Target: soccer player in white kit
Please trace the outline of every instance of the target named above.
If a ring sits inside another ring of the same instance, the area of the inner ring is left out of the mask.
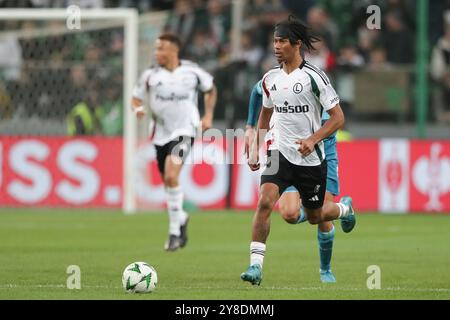
[[[174,251],[185,246],[187,241],[187,226],[189,218],[187,213],[183,209],[183,193],[179,183],[179,176],[185,159],[191,148],[200,125],[204,131],[212,127],[213,115],[217,97],[217,91],[211,75],[194,63],[186,60],[180,60],[179,55],[181,43],[177,36],[170,33],[160,35],[156,42],[155,57],[158,65],[144,71],[133,93],[132,105],[138,119],[142,119],[146,115],[146,110],[143,104],[146,94],[149,93],[150,99],[150,106],[155,124],[152,143],[156,146],[158,167],[165,185],[167,197],[167,207],[169,215],[169,235],[165,245],[165,250]],[[204,93],[205,114],[201,121],[198,108],[198,90]]]
[[[356,222],[352,204],[344,198],[340,203],[324,202],[327,174],[327,163],[325,157],[323,140],[343,126],[345,119],[339,103],[339,98],[326,75],[320,70],[303,59],[300,49],[313,49],[313,43],[319,40],[310,35],[307,27],[291,16],[289,19],[276,25],[274,36],[275,55],[282,65],[267,72],[263,78],[263,108],[259,119],[258,130],[269,131],[269,124],[272,117],[273,126],[270,130],[273,136],[270,142],[266,167],[262,175],[258,206],[253,220],[252,241],[250,245],[250,266],[241,276],[242,280],[259,285],[262,279],[262,269],[270,227],[270,217],[273,207],[287,188],[293,185],[299,192],[307,219],[312,224],[339,219],[345,232],[351,232]],[[254,166],[259,167],[258,147],[261,134],[257,134],[257,145],[252,150],[251,158],[256,159]],[[328,112],[330,119],[322,126],[322,111]]]

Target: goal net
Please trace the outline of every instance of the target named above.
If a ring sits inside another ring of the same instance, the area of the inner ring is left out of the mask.
[[[0,185],[7,196],[3,204],[15,204],[19,200],[26,204],[65,206],[75,205],[96,206],[104,200],[120,204],[127,213],[135,212],[138,203],[136,187],[142,168],[137,168],[136,152],[147,136],[146,124],[137,124],[134,114],[129,111],[132,91],[140,72],[151,63],[153,42],[159,34],[167,13],[151,13],[140,17],[135,9],[100,9],[78,10],[74,7],[66,9],[0,9],[0,125],[0,156],[9,168],[2,170],[5,177]],[[71,152],[59,139],[73,141],[82,146],[83,138],[91,139],[95,145],[101,139],[97,150],[90,152],[88,146],[80,147],[80,154],[70,156]],[[22,154],[14,137],[21,139],[28,136],[34,140],[24,145]],[[117,178],[120,184],[101,185]],[[123,150],[112,150],[109,146],[121,146]],[[86,109],[93,106],[90,117]],[[90,171],[86,163],[95,169]],[[102,154],[102,149],[111,149]],[[59,145],[54,150],[52,144]],[[23,166],[20,160],[23,153]],[[99,178],[107,181],[98,182]]]

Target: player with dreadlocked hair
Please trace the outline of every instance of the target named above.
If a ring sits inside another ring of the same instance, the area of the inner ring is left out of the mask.
[[[310,51],[315,50],[313,43],[322,41],[318,37],[311,35],[311,28],[310,28],[304,24],[293,15],[290,15],[287,20],[286,20],[275,25],[275,35],[288,39],[292,45],[296,45],[297,41],[301,41],[304,46]]]
[[[331,269],[331,264],[334,240],[335,230],[332,222],[328,221],[320,222],[317,229],[317,235],[320,263],[320,280],[324,283],[331,283],[336,282],[335,276]],[[327,160],[327,179],[325,201],[331,202],[335,202],[335,197],[339,195],[338,156],[336,142],[336,135],[335,133],[324,140],[325,157]],[[289,186],[281,196],[279,200],[279,214],[288,224],[298,225],[307,221],[301,203],[298,190],[293,186]],[[248,117],[246,130],[245,145],[245,151],[248,159],[250,147],[253,143],[255,135],[255,128],[260,112],[262,105],[262,96],[263,94],[262,81],[259,81],[254,87],[250,96]],[[314,50],[313,44],[320,39],[309,35],[310,31],[304,24],[300,25],[297,32],[304,39],[304,43],[307,50]],[[327,112],[322,114],[322,126],[330,118]],[[286,23],[293,21],[297,22],[293,16]],[[301,55],[303,50],[300,48]],[[280,65],[283,62],[279,61]]]
[[[314,50],[314,43],[321,40],[311,34],[309,28],[291,15],[286,21],[276,24],[273,44],[276,57],[281,66],[266,73],[262,81],[263,108],[259,118],[258,131],[271,131],[267,164],[261,178],[260,198],[253,222],[252,241],[250,245],[250,266],[241,276],[242,280],[259,285],[262,279],[262,269],[270,227],[270,215],[275,204],[280,198],[280,213],[287,222],[294,224],[307,220],[314,225],[319,225],[318,236],[321,261],[320,273],[322,282],[336,282],[330,268],[331,252],[335,229],[331,221],[340,219],[343,231],[347,233],[353,229],[356,223],[351,197],[343,197],[340,203],[334,203],[334,195],[338,195],[337,156],[334,143],[324,144],[324,140],[331,138],[344,122],[344,116],[339,103],[339,98],[325,73],[315,66],[305,61],[301,54],[304,49]],[[250,168],[255,171],[260,167],[258,155],[260,134],[256,134],[256,143],[249,143],[248,152]],[[329,116],[322,122],[322,116],[324,108]],[[282,204],[296,204],[287,210]],[[300,211],[300,198],[303,207]]]

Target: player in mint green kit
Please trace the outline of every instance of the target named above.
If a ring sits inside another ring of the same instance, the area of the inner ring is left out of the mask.
[[[332,283],[336,282],[335,276],[331,270],[331,265],[332,251],[335,232],[334,226],[332,222],[321,222],[318,227],[318,239],[320,259],[320,278],[323,283]],[[327,176],[326,201],[330,201],[334,202],[334,197],[339,195],[338,160],[336,145],[336,132],[324,141],[325,151],[328,169]],[[284,192],[279,201],[280,213],[284,220],[291,224],[300,224],[307,220],[301,205],[298,191],[293,185]],[[246,151],[248,156],[249,146],[253,138],[252,133],[256,125],[262,105],[262,100],[263,88],[260,80],[253,88],[250,98],[249,109],[246,132]],[[322,119],[322,126],[329,118],[328,113],[324,111]],[[342,220],[342,225],[344,232],[350,232],[345,226],[345,220]],[[351,202],[351,198],[345,196],[345,200]]]

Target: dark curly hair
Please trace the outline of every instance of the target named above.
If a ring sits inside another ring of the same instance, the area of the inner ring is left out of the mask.
[[[278,30],[286,35],[292,45],[295,45],[300,40],[305,46],[310,51],[315,49],[313,44],[317,42],[322,41],[317,37],[312,35],[311,32],[311,28],[310,28],[300,20],[293,15],[289,15],[288,19],[276,24],[275,29],[275,34]]]

